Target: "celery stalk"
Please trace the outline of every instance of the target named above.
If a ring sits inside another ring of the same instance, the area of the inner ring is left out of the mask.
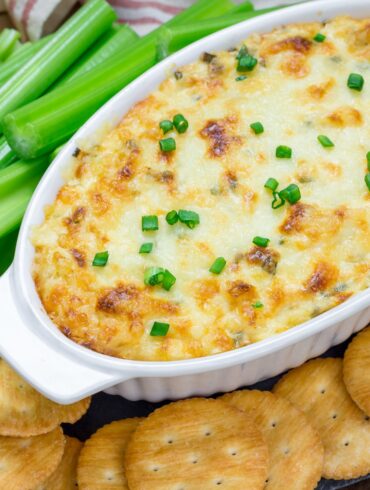
[[[25,211],[35,189],[42,174],[40,174],[32,178],[10,193],[1,198],[0,203],[0,238],[17,229],[21,222]]]
[[[75,63],[56,83],[53,87],[57,87],[66,83],[87,72],[99,64],[108,59],[116,54],[121,54],[135,41],[139,39],[139,35],[127,25],[120,25],[119,28],[113,27],[105,34],[87,51]]]
[[[10,146],[23,158],[30,159],[49,152],[64,142],[104,103],[126,85],[155,64],[156,60],[156,46],[158,34],[163,28],[159,28],[131,45],[128,53],[115,55],[83,75],[58,88],[35,101],[9,114],[4,118],[3,129]],[[233,4],[228,0],[215,0],[211,3],[207,0],[201,0],[188,9],[172,19],[166,24],[166,28],[201,19],[214,15],[221,15],[229,10]]]
[[[10,265],[13,259],[14,254],[18,235],[18,229],[17,229],[0,239],[0,276],[5,272]]]
[[[174,27],[167,29],[168,46],[168,50],[170,54],[193,42],[213,33],[251,18],[265,14],[277,9],[278,7],[271,8],[252,11],[231,15],[227,15],[220,17],[204,20],[200,22],[196,22],[186,25]]]
[[[1,202],[10,194],[36,176],[41,176],[49,164],[49,159],[46,155],[32,161],[24,161],[20,160],[5,168],[0,170],[0,200]]]
[[[26,43],[19,48],[16,52],[10,55],[5,62],[1,64],[0,75],[0,86],[10,78],[14,74],[17,72],[51,39],[51,36],[47,36],[34,43]]]
[[[236,6],[227,13],[230,15],[234,15],[254,10],[254,6],[250,1],[246,1]]]
[[[8,166],[13,163],[17,159],[17,155],[15,153],[10,147],[5,138],[6,137],[0,137],[0,170]]]
[[[4,61],[10,56],[14,49],[20,36],[19,32],[13,29],[4,28],[0,35],[0,61]]]
[[[0,119],[13,110],[37,98],[90,46],[109,28],[116,17],[114,10],[103,0],[90,0],[54,34],[52,38],[20,71],[12,76],[0,89]]]

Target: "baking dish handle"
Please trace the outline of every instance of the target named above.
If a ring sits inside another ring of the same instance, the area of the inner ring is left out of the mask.
[[[12,296],[11,281],[12,267],[0,279],[0,302],[1,306],[0,319],[0,354],[23,378],[49,399],[62,404],[69,404],[127,379],[122,375],[96,369],[71,358],[55,347],[49,345],[29,327],[19,313],[17,306]]]

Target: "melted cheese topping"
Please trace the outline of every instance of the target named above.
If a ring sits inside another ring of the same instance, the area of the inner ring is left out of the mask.
[[[182,78],[172,76],[126,115],[120,125],[92,150],[78,154],[72,178],[61,188],[55,202],[46,209],[44,223],[35,231],[34,279],[47,313],[65,334],[78,343],[105,354],[131,359],[170,360],[210,355],[246,345],[284,331],[327,310],[370,285],[369,254],[370,194],[365,184],[366,154],[370,147],[370,21],[342,17],[323,25],[315,23],[286,26],[268,34],[250,36],[244,44],[260,62],[244,81],[236,81],[236,51],[221,52],[182,68]],[[181,112],[190,123],[185,134],[167,133],[176,140],[177,151],[162,154],[158,144],[163,135],[158,125],[161,120],[170,118]],[[281,189],[294,182],[300,187],[302,198],[297,204],[271,209],[272,193],[263,187],[268,177],[277,178]],[[151,266],[165,267],[178,279],[170,291],[144,284],[144,271]],[[169,226],[164,218],[171,209],[191,209],[200,215],[200,224],[191,230],[181,223]],[[351,72],[362,74],[366,82],[362,93],[346,87]],[[159,231],[141,231],[142,215],[158,215]],[[163,337],[149,336],[153,321],[170,323],[169,333]],[[224,256],[228,263],[220,275],[211,274],[208,269],[218,256]],[[92,267],[94,253],[109,250],[109,261],[105,267]],[[287,145],[294,151],[291,159],[276,159],[275,150],[278,145]],[[335,148],[322,148],[316,137],[324,133],[335,143]],[[256,235],[271,239],[267,248],[258,248],[251,242]],[[255,136],[249,124],[262,121],[265,132]],[[154,242],[151,254],[138,254],[141,243]],[[327,37],[323,44],[312,40],[318,31]]]

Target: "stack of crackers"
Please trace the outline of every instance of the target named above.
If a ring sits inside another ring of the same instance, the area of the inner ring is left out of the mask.
[[[156,410],[146,418],[132,418],[113,422],[99,429],[84,445],[75,439],[64,437],[59,426],[60,422],[74,422],[88,409],[89,399],[64,407],[47,400],[21,380],[4,362],[0,360],[0,488],[29,490],[69,490],[77,487],[83,490],[209,490],[218,488],[228,490],[313,490],[322,477],[333,479],[351,479],[370,473],[370,326],[353,339],[343,359],[325,358],[314,359],[289,372],[279,380],[272,391],[242,390],[227,394],[215,399],[195,398],[171,403]]]

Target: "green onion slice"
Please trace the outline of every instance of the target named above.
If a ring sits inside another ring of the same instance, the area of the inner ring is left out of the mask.
[[[166,336],[170,327],[170,324],[166,323],[160,322],[155,321],[152,326],[150,333],[150,336]]]
[[[365,182],[369,191],[370,191],[370,173],[367,173],[365,176]]]
[[[93,266],[99,267],[103,267],[107,264],[109,256],[109,252],[107,251],[102,252],[96,253],[92,263]]]
[[[362,91],[365,82],[363,77],[361,74],[351,73],[349,76],[347,83],[347,86],[351,89],[358,91]]]
[[[295,204],[297,202],[301,199],[301,195],[299,187],[295,184],[290,184],[290,185],[281,191],[279,193],[280,198],[287,201],[291,204]]]
[[[259,247],[263,247],[263,248],[267,247],[270,241],[270,239],[258,236],[257,236],[253,238],[253,243]]]
[[[167,291],[169,291],[175,283],[176,282],[176,278],[171,272],[166,269],[164,273],[164,275],[162,283],[162,287]]]
[[[142,216],[142,231],[153,231],[158,230],[159,227],[158,222],[158,217],[154,215],[145,215],[147,216]]]
[[[145,270],[144,275],[144,282],[146,285],[153,286],[160,284],[163,282],[164,275],[165,273],[165,269],[158,267],[150,267]]]
[[[189,126],[189,124],[188,122],[182,114],[176,114],[173,119],[173,124],[175,127],[177,131],[177,132],[181,134],[186,132]]]
[[[220,274],[223,270],[226,264],[226,260],[222,257],[218,257],[214,262],[210,268],[209,271],[212,273],[216,274]]]
[[[238,59],[237,70],[239,72],[249,72],[253,70],[257,64],[258,62],[256,58],[249,54],[246,55],[241,57]]]
[[[370,172],[370,151],[369,151],[366,156],[367,160],[367,167]]]
[[[285,199],[282,198],[278,192],[274,191],[273,194],[273,198],[274,198],[271,204],[272,209],[277,209],[285,205]]]
[[[281,145],[276,148],[276,156],[277,158],[286,159],[290,159],[292,156],[292,150],[290,147],[282,145]]]
[[[274,178],[267,178],[269,179],[265,182],[264,187],[274,192],[278,188],[279,182]]]
[[[159,123],[160,130],[161,128],[163,132],[163,134],[165,134],[173,129],[173,125],[172,121],[168,120],[164,120]]]
[[[140,254],[147,254],[151,252],[153,248],[153,243],[151,242],[146,242],[148,243],[143,243],[140,248],[139,251]]]
[[[326,40],[326,36],[325,35],[321,33],[318,33],[314,36],[313,40],[319,43],[321,43],[325,41]]]
[[[179,219],[178,214],[176,210],[173,210],[166,214],[166,220],[169,225],[173,225],[177,223]]]
[[[245,45],[242,45],[236,57],[237,60],[242,59],[240,58],[244,57],[249,54],[248,49]]]
[[[324,135],[319,135],[318,138],[317,138],[321,145],[326,148],[333,147],[335,146],[333,142],[330,139],[330,138]]]
[[[261,122],[257,122],[250,124],[250,127],[256,135],[260,134],[264,132],[264,127]]]
[[[237,80],[237,82],[246,80],[248,77],[245,75],[239,75],[241,76],[237,76],[235,79],[236,82]]]
[[[253,308],[258,309],[263,307],[264,306],[262,302],[258,301],[253,304],[252,305]]]
[[[161,151],[166,152],[170,152],[175,150],[176,148],[176,142],[174,138],[170,137],[170,138],[163,139],[159,141],[159,144]]]
[[[182,209],[178,211],[178,219],[183,223],[187,225],[190,229],[194,229],[200,222],[200,219],[199,214],[193,211],[185,210]]]

